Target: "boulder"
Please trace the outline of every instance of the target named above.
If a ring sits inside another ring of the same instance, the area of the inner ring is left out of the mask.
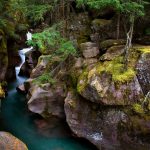
[[[73,132],[75,134],[79,137],[85,138],[95,145],[99,150],[103,149],[110,150],[131,150],[135,149],[139,150],[143,149],[144,150],[148,150],[150,147],[149,143],[149,139],[145,137],[148,136],[149,132],[149,122],[148,120],[144,122],[144,119],[140,117],[130,115],[129,117],[127,113],[125,113],[126,111],[121,108],[117,107],[104,107],[100,105],[95,104],[85,100],[73,92],[71,91],[72,92],[68,92],[67,98],[65,100],[65,109],[66,119],[69,126]],[[134,117],[137,123],[135,126],[134,122]],[[145,133],[147,133],[144,138],[143,137]],[[148,141],[144,141],[146,138]],[[137,142],[137,138],[139,138],[138,140]]]
[[[28,102],[28,106],[29,110],[35,113],[39,114],[45,118],[52,116],[55,116],[60,118],[64,118],[64,100],[66,96],[66,89],[65,85],[58,83],[60,84],[56,84],[53,86],[48,85],[50,84],[44,84],[40,86],[36,85],[31,87],[28,93],[28,97],[29,101]]]
[[[5,132],[0,132],[0,149],[3,150],[28,150],[27,146],[21,141],[9,133]]]
[[[124,45],[126,44],[126,40],[122,39],[114,40],[116,39],[110,39],[100,42],[100,49],[102,50],[106,50],[111,47],[113,46]]]
[[[144,94],[146,95],[150,90],[150,49],[149,47],[149,54],[147,49],[147,52],[142,54],[138,62],[136,67],[137,71],[137,76],[142,89]]]
[[[24,84],[19,85],[16,89],[18,89],[16,90],[24,94],[26,94],[26,92]]]
[[[103,61],[108,61],[112,60],[117,57],[122,55],[124,52],[124,47],[126,46],[123,45],[119,45],[121,46],[113,46],[109,48],[108,48],[107,52],[103,55],[101,55],[103,56],[99,59]]]
[[[86,99],[96,103],[107,105],[131,105],[137,102],[141,101],[141,100],[144,96],[140,85],[137,78],[132,70],[128,70],[126,73],[122,74],[118,74],[116,73],[119,69],[116,71],[115,66],[115,65],[108,62],[109,63],[103,64],[99,63],[92,69],[83,71],[78,80],[77,90],[78,92],[82,96]],[[115,70],[114,72],[110,72],[114,69]],[[117,65],[119,64],[116,65],[117,67],[121,64]]]
[[[95,44],[97,43],[87,42],[85,43],[80,44],[80,50],[81,50],[84,57],[87,58],[91,58],[96,57],[99,53],[99,49],[97,45]]]

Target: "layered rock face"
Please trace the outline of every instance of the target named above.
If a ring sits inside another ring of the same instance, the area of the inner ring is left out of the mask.
[[[62,118],[66,118],[66,121],[74,134],[78,137],[85,138],[95,145],[96,145],[99,150],[131,150],[135,149],[140,150],[146,150],[150,149],[149,141],[146,137],[150,134],[149,121],[149,114],[143,110],[143,101],[150,87],[149,80],[149,50],[144,51],[146,49],[150,46],[144,46],[144,50],[141,45],[134,45],[130,51],[129,62],[129,69],[124,71],[123,61],[124,51],[124,47],[126,43],[125,38],[126,35],[124,30],[123,23],[120,24],[120,39],[116,40],[116,20],[114,15],[104,20],[105,17],[100,18],[99,11],[96,19],[91,18],[88,13],[80,13],[79,15],[73,16],[68,27],[68,37],[73,41],[75,46],[79,51],[79,57],[75,58],[68,58],[63,62],[56,58],[55,57],[51,60],[49,55],[42,55],[39,59],[37,64],[32,71],[29,71],[30,75],[30,79],[20,89],[28,92],[28,106],[29,110],[42,116],[47,119],[53,117]],[[39,81],[44,81],[44,83],[39,83]],[[30,55],[27,59],[30,60]],[[52,79],[56,80],[54,83]]]
[[[30,89],[29,97],[28,98],[30,97],[30,100],[28,102],[28,106],[29,110],[35,113],[37,113],[41,115],[46,118],[52,115],[53,116],[61,118],[63,118],[65,117],[64,110],[64,99],[66,96],[66,87],[64,85],[58,84],[60,85],[55,85],[55,87],[49,87],[51,86],[47,84],[40,87],[35,86]]]
[[[28,149],[24,143],[12,135],[6,132],[0,132],[0,149],[3,150],[28,150]]]
[[[136,148],[138,150],[144,149],[145,150],[149,149],[150,145],[148,144],[149,139],[146,144],[143,145],[144,141],[144,138],[149,135],[150,130],[149,126],[149,122],[146,118],[142,118],[136,115],[128,115],[126,109],[113,107],[105,107],[89,102],[76,94],[72,91],[69,91],[66,99],[65,100],[65,111],[67,123],[68,123],[72,131],[79,137],[85,138],[87,139],[92,143],[97,146],[98,149],[114,150],[132,150]]]
[[[112,81],[111,77],[110,75],[106,73],[102,73],[98,75],[96,75],[96,71],[90,78],[81,75],[81,76],[78,83],[78,92],[85,98],[93,102],[106,105],[130,105],[140,101],[141,97],[142,99],[144,95],[143,95],[141,87],[136,77],[131,81],[127,83],[122,83],[118,84]],[[92,70],[86,75],[89,76]],[[85,81],[86,80],[88,81]]]
[[[91,42],[81,43],[80,48],[81,56],[77,58],[68,58],[63,63],[59,63],[59,61],[50,62],[46,56],[41,56],[36,67],[32,71],[30,78],[25,84],[25,90],[28,91],[28,106],[29,110],[42,116],[47,119],[53,116],[61,119],[66,117],[66,120],[73,133],[79,137],[85,138],[95,145],[96,145],[98,149],[115,150],[113,149],[122,150],[123,145],[130,144],[123,150],[132,150],[136,148],[139,150],[143,149],[146,150],[150,147],[149,141],[146,137],[150,133],[149,126],[149,117],[140,104],[144,101],[145,93],[143,91],[149,90],[149,82],[143,82],[143,78],[149,79],[149,56],[149,51],[143,51],[143,46],[138,45],[134,46],[130,53],[129,60],[130,63],[128,72],[120,72],[121,67],[122,68],[123,42],[122,40],[116,41],[110,40],[110,44],[108,41],[102,43],[103,50],[108,50],[99,58],[100,52],[97,44]],[[49,70],[51,72],[55,80],[54,84],[51,80],[46,80],[46,83],[40,83],[33,82],[37,79],[39,79]],[[144,74],[142,69],[147,70]],[[149,48],[147,45],[144,50]],[[132,71],[136,68],[137,72]]]
[[[138,62],[137,67],[137,71],[138,71],[137,75],[139,82],[141,85],[143,91],[145,95],[150,91],[150,53],[145,53],[143,54],[142,54]]]

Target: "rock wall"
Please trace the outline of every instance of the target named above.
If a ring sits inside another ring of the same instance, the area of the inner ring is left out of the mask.
[[[140,150],[146,150],[150,149],[150,142],[148,138],[150,133],[149,122],[150,122],[149,113],[150,109],[149,96],[145,104],[145,96],[150,90],[149,76],[150,78],[149,61],[150,47],[147,45],[137,45],[140,43],[145,44],[149,40],[144,40],[138,39],[142,34],[135,39],[136,42],[130,50],[128,70],[124,71],[123,59],[125,42],[125,32],[123,26],[123,22],[121,22],[121,28],[120,35],[121,39],[116,40],[116,23],[115,14],[114,14],[108,18],[103,17],[106,15],[97,15],[93,12],[97,16],[94,18],[90,17],[88,13],[83,13],[73,16],[69,23],[68,36],[74,43],[80,55],[76,57],[69,56],[65,61],[61,62],[58,57],[55,57],[51,60],[49,55],[43,55],[40,57],[36,66],[32,71],[30,75],[30,79],[25,82],[24,86],[27,93],[28,105],[29,110],[42,116],[46,119],[50,118],[52,116],[65,119],[73,133],[77,136],[88,140],[95,145],[96,145],[99,150],[103,149],[110,150],[131,150],[135,149]],[[143,29],[140,29],[139,33],[143,33]]]

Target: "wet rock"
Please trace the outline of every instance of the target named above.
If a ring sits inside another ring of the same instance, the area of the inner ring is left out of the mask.
[[[66,89],[65,85],[61,84],[56,84],[53,87],[48,84],[43,84],[45,85],[37,86],[32,86],[29,91],[28,96],[29,100],[28,102],[28,106],[29,110],[35,113],[37,113],[44,117],[45,118],[52,116],[55,116],[60,118],[64,118],[64,100],[66,96]]]
[[[84,57],[87,58],[91,58],[96,57],[99,53],[99,49],[96,44],[97,43],[88,42],[80,44],[80,50],[81,50]]]
[[[16,89],[18,89],[16,90],[24,94],[26,93],[25,87],[24,84],[19,85]]]
[[[143,53],[140,58],[138,62],[136,67],[137,71],[137,76],[142,89],[144,94],[146,95],[150,90],[150,52],[148,53]]]
[[[5,132],[0,132],[0,149],[3,150],[28,150],[28,149],[24,143],[9,133]]]
[[[25,62],[22,66],[20,70],[19,75],[24,76],[28,76],[29,77],[32,71],[35,67],[37,64],[39,56],[41,55],[40,52],[39,52],[35,50],[31,51],[26,54]]]
[[[24,82],[24,86],[26,92],[27,91],[33,86],[35,86],[33,81],[34,80],[30,78],[28,79]]]

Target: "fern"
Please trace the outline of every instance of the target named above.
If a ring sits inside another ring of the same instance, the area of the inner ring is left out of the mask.
[[[45,30],[39,33],[37,33],[33,34],[32,40],[28,41],[27,44],[34,47],[38,47],[40,51],[44,54],[50,54],[54,56],[55,55],[59,56],[63,58],[67,58],[66,57],[71,54],[73,55],[76,55],[76,51],[75,47],[74,47],[72,42],[62,37],[60,33],[57,29],[57,26],[53,26],[53,27],[45,29]]]

